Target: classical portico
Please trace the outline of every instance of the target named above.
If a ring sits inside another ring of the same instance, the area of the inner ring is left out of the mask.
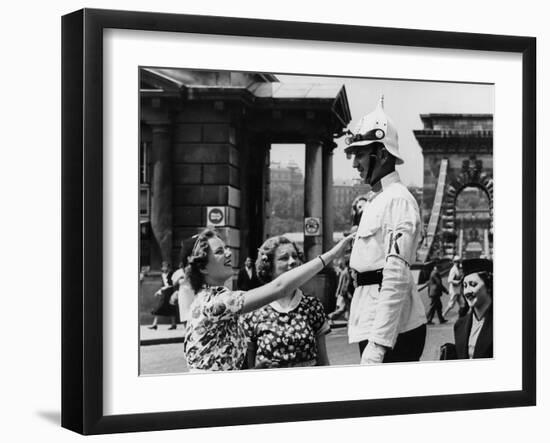
[[[141,125],[141,189],[140,220],[142,224],[142,264],[158,270],[163,259],[176,265],[181,241],[208,224],[207,209],[213,207],[221,208],[224,216],[223,223],[216,227],[233,251],[233,265],[236,269],[247,255],[255,256],[257,248],[270,233],[269,156],[271,144],[304,144],[306,149],[304,209],[305,217],[319,220],[320,228],[315,234],[305,237],[304,247],[307,258],[313,258],[332,245],[332,151],[335,147],[334,138],[340,136],[351,119],[345,88],[341,86],[326,86],[311,84],[292,85],[280,83],[274,75],[243,73],[195,71],[172,69],[144,68],[140,71]]]

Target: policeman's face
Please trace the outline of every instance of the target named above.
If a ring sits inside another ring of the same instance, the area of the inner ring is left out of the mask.
[[[277,247],[274,254],[273,273],[273,278],[277,277],[291,269],[295,268],[301,264],[301,262],[296,249],[293,244],[287,243],[289,244],[282,244]]]
[[[364,182],[370,184],[371,177],[367,177],[370,165],[374,158],[371,156],[373,149],[367,146],[356,151],[354,155],[353,160],[352,166],[358,171],[360,176]]]
[[[473,273],[466,276],[464,278],[463,284],[464,296],[470,308],[476,307],[479,308],[491,302],[491,299],[484,282],[477,273]]]

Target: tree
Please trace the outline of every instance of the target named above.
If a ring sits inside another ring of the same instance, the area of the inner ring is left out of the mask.
[[[280,184],[273,184],[270,190],[271,212],[271,218],[270,222],[271,228],[271,233],[274,235],[281,234],[285,232],[301,232],[303,229],[304,207],[304,199],[303,188],[294,188]]]

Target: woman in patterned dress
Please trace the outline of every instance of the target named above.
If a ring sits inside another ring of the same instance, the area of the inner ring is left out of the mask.
[[[248,367],[260,368],[309,366],[329,364],[325,341],[325,335],[331,330],[320,299],[305,294],[297,287],[289,287],[280,298],[257,310],[245,315],[245,328],[249,338]],[[256,266],[257,274],[262,283],[268,283],[299,267],[302,255],[294,243],[283,236],[277,236],[266,240],[259,250]]]
[[[330,250],[316,258],[279,276],[263,286],[247,291],[232,291],[222,286],[233,274],[230,251],[222,240],[214,231],[207,229],[198,235],[184,242],[182,256],[187,259],[187,265],[185,269],[186,277],[196,294],[190,309],[191,313],[185,334],[184,351],[188,366],[191,371],[237,370],[242,368],[246,355],[247,341],[241,315],[255,310],[284,296],[309,280],[335,258],[343,253],[351,240],[351,236],[343,239]]]

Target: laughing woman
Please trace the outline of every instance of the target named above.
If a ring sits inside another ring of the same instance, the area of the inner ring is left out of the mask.
[[[206,229],[197,236],[184,242],[183,254],[188,264],[185,269],[186,276],[196,295],[191,307],[191,313],[185,335],[184,352],[190,371],[213,371],[241,369],[245,360],[247,345],[247,340],[241,316],[283,297],[309,280],[335,258],[344,252],[351,240],[351,236],[343,239],[330,250],[316,258],[279,276],[263,286],[247,291],[232,291],[222,286],[233,274],[231,259],[231,253],[221,238],[214,231]]]
[[[455,343],[442,345],[442,359],[466,359],[493,358],[493,266],[492,261],[485,259],[470,259],[463,261],[463,270],[464,274],[463,285],[463,295],[470,309],[468,314],[458,319],[454,327]]]
[[[290,287],[282,297],[259,309],[246,315],[245,326],[249,338],[248,367],[260,368],[310,366],[329,364],[324,336],[331,330],[320,299],[305,294],[298,288]],[[301,263],[301,254],[294,243],[283,236],[277,236],[266,240],[260,248],[256,265],[256,271],[261,283],[267,283],[298,267]]]

